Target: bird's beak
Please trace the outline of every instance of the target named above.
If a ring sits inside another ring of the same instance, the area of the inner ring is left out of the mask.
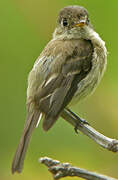
[[[86,20],[81,20],[73,26],[77,27],[82,27],[86,24]]]

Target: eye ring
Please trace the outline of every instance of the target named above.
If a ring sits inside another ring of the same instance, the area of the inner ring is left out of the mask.
[[[67,26],[68,24],[67,19],[65,17],[63,20],[63,26]]]

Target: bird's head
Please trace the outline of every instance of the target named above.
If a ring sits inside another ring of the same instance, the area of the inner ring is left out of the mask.
[[[83,33],[86,33],[86,31],[84,32],[85,27],[90,26],[91,28],[90,22],[89,24],[89,20],[88,11],[84,8],[80,6],[68,6],[66,7],[61,10],[60,10],[57,21],[57,27],[55,33],[54,31],[54,36],[64,36],[62,35],[67,36],[71,38],[72,34],[74,35],[75,34],[81,37]]]

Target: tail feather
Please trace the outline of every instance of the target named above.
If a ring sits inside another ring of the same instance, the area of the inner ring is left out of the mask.
[[[27,117],[27,118],[24,129],[23,133],[21,137],[20,142],[17,148],[12,164],[12,173],[18,172],[19,174],[22,171],[24,163],[25,156],[28,146],[32,133],[37,124],[39,117],[40,113],[36,110],[32,113],[29,113]]]
[[[43,120],[43,129],[44,131],[48,131],[53,125],[56,121],[58,117],[57,115],[57,117],[47,116],[45,114],[45,118]]]

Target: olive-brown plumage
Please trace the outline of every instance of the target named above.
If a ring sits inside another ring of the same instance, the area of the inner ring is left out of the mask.
[[[27,116],[23,133],[14,158],[12,165],[12,173],[16,172],[21,172],[23,167],[25,155],[31,135],[34,129],[37,125],[40,119],[43,119],[43,129],[46,131],[50,129],[64,110],[69,105],[77,100],[79,101],[89,95],[95,88],[99,82],[102,76],[105,69],[106,63],[106,49],[104,43],[96,32],[92,28],[90,24],[87,10],[82,7],[78,6],[69,6],[62,9],[59,14],[57,22],[57,26],[53,34],[53,38],[47,45],[44,49],[39,57],[36,61],[30,73],[28,78],[27,101]]]

